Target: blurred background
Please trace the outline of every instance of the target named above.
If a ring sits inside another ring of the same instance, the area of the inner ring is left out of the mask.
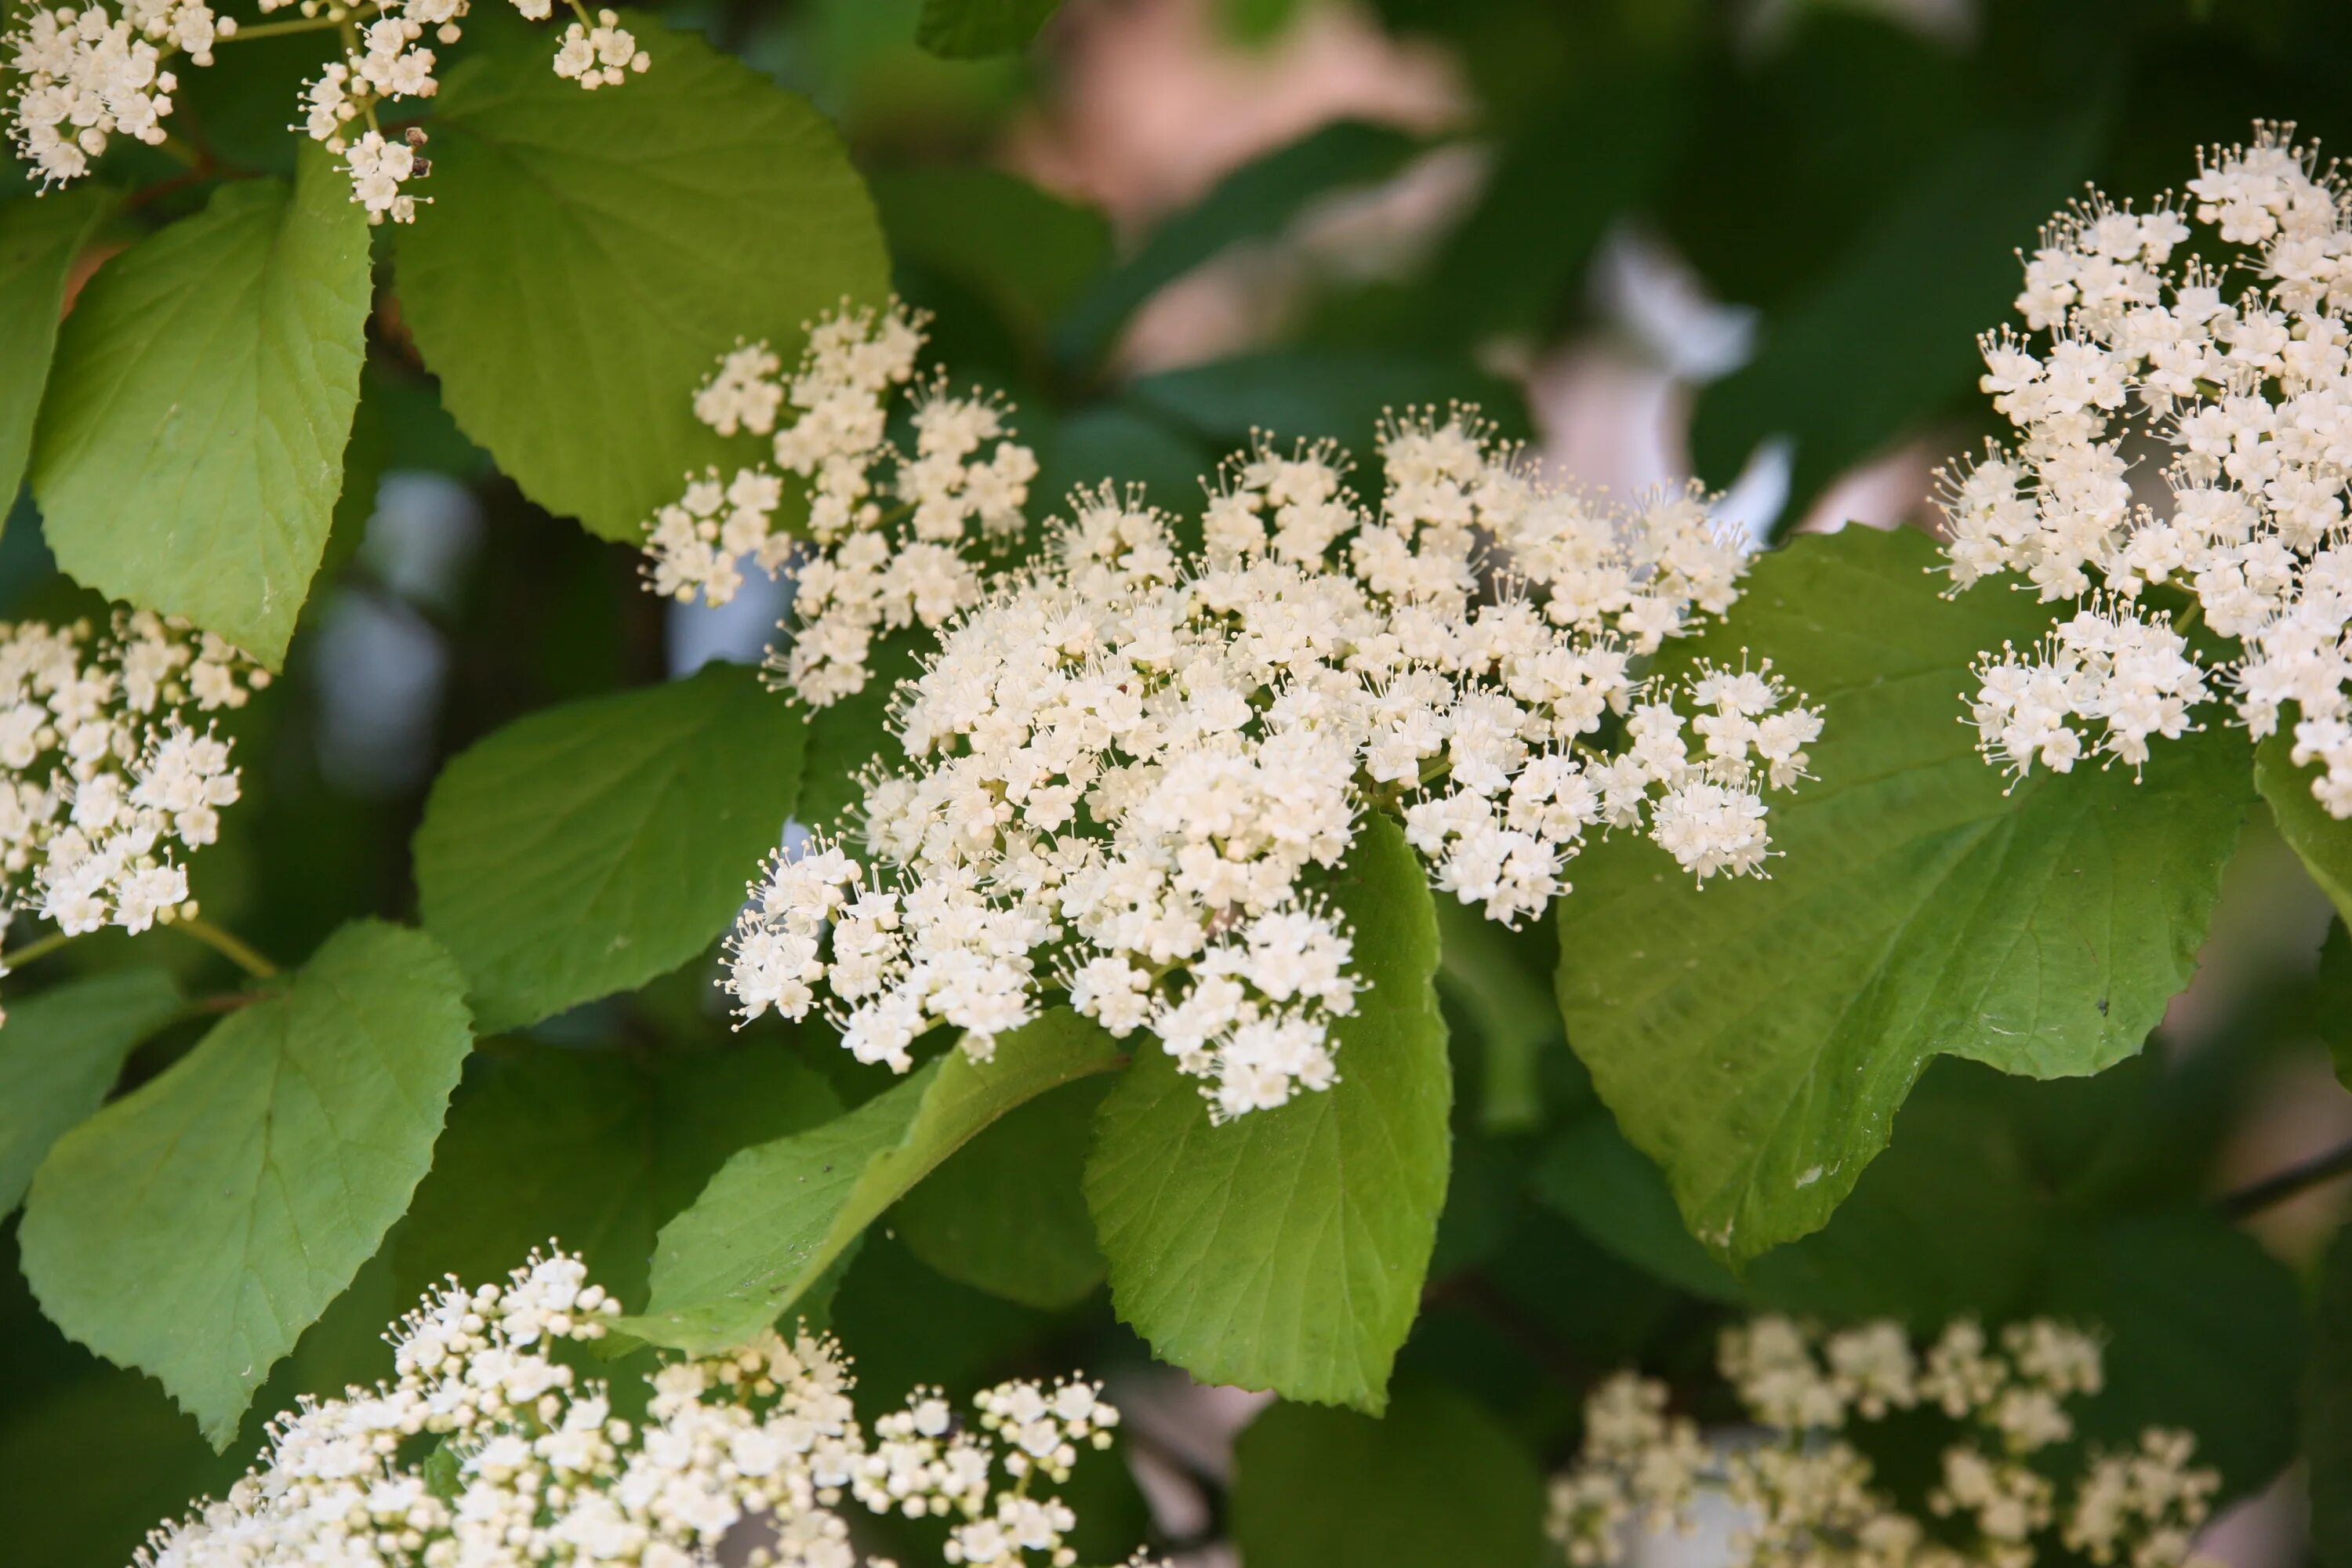
[[[1037,510],[1112,473],[1178,509],[1198,505],[1197,478],[1257,427],[1368,443],[1383,408],[1467,398],[1570,481],[1625,493],[1698,479],[1759,545],[1803,528],[1928,526],[1933,469],[1989,435],[1974,338],[2008,318],[2021,246],[2087,182],[2143,201],[2188,179],[2199,144],[2242,139],[2258,116],[2352,150],[2352,5],[2311,0],[1069,0],[1024,57],[952,63],[913,47],[921,0],[687,0],[658,8],[816,100],[844,130],[873,186],[904,296],[933,313],[934,349],[957,380],[1001,387],[1045,461]],[[640,589],[635,557],[529,505],[441,412],[388,292],[380,301],[343,508],[287,679],[239,720],[249,799],[199,872],[207,912],[286,960],[351,915],[414,913],[405,843],[446,756],[533,707],[761,653],[781,603],[751,592],[723,611],[667,607]],[[1512,955],[1534,1000],[1458,984],[1447,994],[1465,1076],[1455,1181],[1429,1308],[1405,1365],[1474,1390],[1548,1461],[1571,1445],[1578,1380],[1620,1359],[1688,1360],[1725,1309],[1542,1201],[1538,1134],[1591,1107],[1549,1006],[1547,935],[1532,931]],[[1922,1098],[1999,1095],[2013,1125],[2064,1106],[2075,1148],[2058,1188],[2221,1194],[2339,1146],[2352,1126],[2326,1047],[2352,1025],[2336,969],[2318,967],[2328,907],[2260,823],[2241,853],[2202,970],[2144,1061],[2081,1086],[1984,1085],[1948,1063]],[[1223,1537],[1232,1439],[1256,1403],[1151,1366],[1101,1300],[1042,1312],[940,1279],[887,1235],[865,1247],[835,1310],[882,1404],[922,1374],[971,1382],[1024,1366],[1107,1369],[1134,1417],[1131,1472],[1099,1483],[1102,1542],[1151,1539],[1201,1564],[1234,1561]],[[121,1563],[148,1523],[242,1465],[212,1458],[152,1383],[96,1363],[40,1322],[12,1265],[0,1290],[0,1557],[26,1564]],[[412,1286],[409,1253],[493,1271],[609,1197],[591,1163],[498,1134],[468,1145],[467,1180],[524,1184],[538,1229],[511,1238],[468,1232],[464,1190],[436,1170],[409,1222],[263,1394],[259,1409],[376,1371],[372,1333]],[[539,1031],[651,1073],[741,1045],[694,971]],[[51,616],[95,607],[50,567],[28,502],[0,537],[0,614]],[[2210,1549],[2241,1568],[2305,1560],[2294,1475],[2228,1519]],[[2340,1181],[2266,1207],[2248,1224],[2263,1247],[2302,1272],[2347,1211]],[[489,1047],[468,1077],[444,1152],[482,1106],[538,1092]],[[690,1153],[661,1173],[664,1194],[699,1180]],[[216,141],[236,136],[235,105],[213,114]]]

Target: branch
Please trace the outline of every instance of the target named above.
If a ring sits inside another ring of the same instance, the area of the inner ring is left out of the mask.
[[[2224,1216],[2232,1220],[2245,1219],[2329,1180],[2352,1172],[2352,1140],[2222,1196],[2218,1205]]]

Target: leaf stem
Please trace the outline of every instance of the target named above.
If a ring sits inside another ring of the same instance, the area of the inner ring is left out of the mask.
[[[184,916],[172,923],[171,929],[180,931],[213,948],[255,979],[266,980],[278,975],[278,968],[255,949],[233,934],[199,918]]]
[[[235,43],[248,39],[327,30],[339,27],[344,19],[342,16],[329,15],[314,17],[291,19],[239,26],[236,32],[217,41],[223,43]]]
[[[23,967],[48,955],[77,938],[74,933],[58,931],[38,939],[14,952],[5,954],[6,965],[12,970]]]
[[[2241,1221],[2337,1176],[2352,1172],[2352,1140],[2225,1195],[2218,1204],[2225,1217]]]

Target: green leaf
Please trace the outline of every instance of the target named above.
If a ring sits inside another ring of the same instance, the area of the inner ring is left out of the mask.
[[[88,976],[9,1004],[5,1026],[0,1028],[0,1216],[14,1209],[41,1161],[58,1137],[99,1109],[131,1049],[177,1015],[182,999],[170,973],[155,968]]]
[[[1092,361],[1108,349],[1133,312],[1163,288],[1236,242],[1279,235],[1313,200],[1340,189],[1382,181],[1398,172],[1424,145],[1419,139],[1392,127],[1349,120],[1328,124],[1233,172],[1195,205],[1164,221],[1130,259],[1098,280],[1065,317],[1055,340],[1066,360]]]
[[[1444,1387],[1410,1384],[1400,1388],[1385,1418],[1291,1404],[1270,1405],[1243,1432],[1234,1448],[1234,1536],[1250,1568],[1355,1568],[1373,1563],[1387,1568],[1532,1568],[1544,1560],[1544,1488],[1531,1456],[1479,1405]]]
[[[184,1512],[198,1494],[218,1495],[236,1481],[240,1467],[212,1453],[186,1415],[178,1411],[145,1379],[120,1369],[97,1367],[72,1383],[10,1405],[0,1431],[0,1473],[8,1476],[7,1504],[0,1504],[0,1530],[5,1531],[10,1560],[28,1564],[93,1565],[129,1563],[148,1530]]]
[[[924,0],[916,35],[917,43],[930,53],[949,58],[969,59],[1014,52],[1026,47],[1058,7],[1061,0]]]
[[[103,187],[85,186],[35,199],[20,199],[0,205],[0,505],[13,504],[29,457],[37,416],[47,382],[71,267],[99,224],[113,210],[116,197]]]
[[[2302,1438],[2310,1487],[2310,1541],[2315,1556],[2326,1568],[2352,1566],[2352,1227],[2337,1234],[2327,1251],[2320,1277],[2311,1353],[2304,1384]]]
[[[805,716],[748,668],[715,664],[685,680],[583,700],[530,715],[481,741],[450,763],[436,782],[414,845],[422,921],[466,969],[479,1025],[487,1032],[531,1024],[581,1003],[635,987],[701,954],[731,921],[764,855],[777,846],[799,790]]]
[[[1793,468],[1784,522],[1794,523],[1829,480],[1971,388],[1981,368],[1976,336],[2004,320],[2019,287],[2017,248],[2079,190],[2101,139],[2095,117],[2085,115],[2041,131],[2005,128],[1973,135],[1885,210],[1837,268],[1784,312],[1767,319],[1757,358],[1700,393],[1691,430],[1693,465],[1710,483],[1728,485],[1759,445],[1776,436],[1794,440]]]
[[[1067,1085],[1013,1110],[982,1131],[916,1187],[892,1211],[892,1226],[918,1257],[945,1276],[1016,1302],[1045,1310],[1064,1309],[1087,1297],[1103,1279],[1105,1271],[1081,1189],[1087,1136],[1108,1083],[1091,1079]]]
[[[2337,820],[2312,795],[2311,785],[2321,767],[2297,768],[2293,761],[2294,737],[2289,730],[2268,736],[2254,748],[2254,781],[2282,837],[2294,850],[2315,882],[2325,891],[2341,917],[2352,921],[2352,820]]]
[[[2152,1425],[2189,1429],[2198,1436],[2197,1462],[2220,1470],[2228,1499],[2264,1487],[2293,1457],[2306,1335],[2296,1278],[2248,1235],[2205,1212],[2120,1217],[2053,1252],[2051,1281],[2036,1307],[2047,1314],[2099,1327],[2105,1338],[2105,1389],[2084,1412],[2079,1431],[2091,1444],[2113,1449],[2136,1443],[2140,1430]]]
[[[846,812],[864,799],[857,774],[880,755],[899,756],[899,746],[887,729],[891,701],[898,681],[919,672],[920,656],[935,644],[929,633],[909,626],[876,638],[869,661],[870,679],[861,690],[812,713],[803,709],[797,716],[806,728],[806,753],[803,780],[793,816],[813,829],[838,829]]]
[[[903,263],[911,259],[972,289],[1027,339],[1034,342],[1106,264],[1110,249],[1109,226],[1099,212],[1055,195],[1014,175],[991,168],[942,165],[877,173],[871,178],[872,193],[895,258]]]
[[[615,1325],[642,1339],[699,1354],[738,1343],[788,1310],[863,1230],[926,1175],[1003,1113],[1054,1087],[1117,1065],[1119,1054],[1107,1034],[1066,1010],[1057,1010],[999,1038],[992,1060],[977,1064],[955,1047],[842,1118],[793,1136],[740,1150],[728,1161],[691,1206],[661,1230],[652,1274],[652,1303],[646,1314]]]
[[[1594,1106],[1552,1139],[1530,1178],[1533,1195],[1619,1258],[1691,1294],[1713,1300],[1738,1301],[1743,1294],[1739,1280],[1689,1234],[1659,1169],[1622,1136],[1604,1108]]]
[[[1375,814],[1360,830],[1334,900],[1352,926],[1356,969],[1372,986],[1363,1008],[1336,1027],[1339,1079],[1332,1089],[1213,1127],[1198,1082],[1179,1073],[1171,1058],[1149,1045],[1103,1103],[1087,1169],[1087,1191],[1118,1312],[1165,1359],[1203,1382],[1271,1389],[1286,1397],[1381,1411],[1393,1357],[1412,1324],[1446,1194],[1452,1083],[1432,979],[1438,961],[1435,921],[1423,872],[1391,820]]]
[[[305,146],[293,184],[257,179],[223,184],[202,214],[173,225],[100,268],[65,321],[38,426],[31,473],[47,541],[62,569],[107,597],[183,616],[276,668],[282,658],[328,537],[358,394],[371,293],[369,228],[342,174],[321,148]]]
[[[478,1051],[467,1068],[427,1175],[393,1243],[402,1289],[421,1289],[447,1272],[469,1282],[497,1279],[550,1237],[584,1258],[592,1279],[626,1303],[644,1301],[656,1228],[685,1207],[733,1151],[815,1126],[839,1113],[841,1102],[822,1077],[788,1050],[765,1041],[709,1053],[662,1053],[649,1065],[616,1052],[530,1045]]]
[[[1451,897],[1433,900],[1441,942],[1441,962],[1436,980],[1440,994],[1471,1023],[1480,1051],[1480,1124],[1486,1132],[1500,1133],[1527,1131],[1539,1124],[1544,1111],[1540,1084],[1544,1057],[1564,1046],[1564,1033],[1556,1000],[1541,978],[1549,962],[1530,968],[1522,963],[1520,937],[1536,933],[1510,931]]]
[[[1420,405],[1475,405],[1507,439],[1524,438],[1529,429],[1522,398],[1516,387],[1457,357],[1377,350],[1277,349],[1141,377],[1129,386],[1131,400],[1221,445],[1239,447],[1257,430],[1271,432],[1286,444],[1295,437],[1332,437],[1360,452],[1369,451],[1383,416]]]
[[[399,279],[405,316],[457,422],[536,502],[609,539],[634,541],[656,508],[677,496],[687,472],[727,459],[731,447],[692,417],[691,394],[738,339],[768,339],[790,360],[805,322],[845,299],[877,304],[887,291],[887,261],[871,204],[837,134],[811,105],[693,37],[634,11],[624,16],[654,63],[623,90],[586,93],[548,70],[547,42],[473,56],[444,80],[433,120],[433,204],[399,235]]]
[[[1779,851],[1770,878],[1696,887],[1652,844],[1622,835],[1580,857],[1576,889],[1559,907],[1560,1000],[1570,1040],[1628,1138],[1664,1167],[1692,1231],[1737,1263],[1821,1226],[1886,1140],[1894,1114],[1928,1059],[1948,1053],[2033,1078],[2094,1073],[2136,1052],[2189,976],[2246,810],[2248,768],[2242,734],[2220,727],[2157,748],[2143,783],[2125,770],[2036,773],[2013,788],[1973,751],[1963,695],[1978,651],[2032,639],[2043,615],[2022,595],[1993,591],[1938,601],[1933,542],[1912,531],[1854,530],[1801,540],[1760,560],[1730,621],[1673,650],[1675,665],[1758,651],[1828,712],[1811,780],[1772,802],[1770,828]]]
[[[424,1174],[471,1038],[457,967],[428,935],[373,921],[342,927],[278,993],[231,1015],[174,1066],[62,1137],[35,1177],[20,1232],[25,1273],[48,1317],[99,1355],[152,1373],[219,1447],[229,1443],[254,1389],[374,1252]]]

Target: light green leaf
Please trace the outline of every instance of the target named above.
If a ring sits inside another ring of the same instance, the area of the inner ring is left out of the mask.
[[[918,45],[931,53],[947,58],[969,59],[1014,52],[1026,47],[1058,7],[1061,0],[924,0],[916,35]]]
[[[1118,1313],[1150,1342],[1157,1354],[1204,1382],[1272,1389],[1287,1398],[1383,1409],[1391,1363],[1415,1317],[1447,1184],[1452,1083],[1432,979],[1438,960],[1434,917],[1423,870],[1392,822],[1376,814],[1361,828],[1335,899],[1353,930],[1356,969],[1372,986],[1362,1008],[1336,1029],[1339,1080],[1332,1089],[1213,1127],[1198,1082],[1179,1073],[1171,1057],[1147,1043],[1098,1115],[1086,1186]]]
[[[1130,259],[1100,279],[1072,308],[1056,334],[1057,347],[1069,361],[1091,361],[1109,348],[1132,313],[1160,289],[1235,242],[1268,237],[1283,232],[1311,202],[1336,191],[1384,180],[1398,172],[1423,145],[1417,138],[1392,127],[1355,121],[1336,121],[1234,171],[1195,205],[1164,221]]]
[[[108,597],[184,617],[276,667],[281,659],[328,538],[358,395],[371,291],[369,226],[329,153],[306,143],[292,187],[272,179],[223,184],[203,213],[170,226],[100,268],[65,321],[38,426],[31,473],[47,541],[63,570]]]
[[[494,733],[454,760],[436,780],[414,846],[422,921],[466,969],[477,1016],[485,1032],[531,1024],[577,1004],[633,988],[699,955],[731,921],[764,855],[778,845],[799,791],[805,716],[748,668],[714,664],[688,679],[563,705],[530,715]]]
[[[429,936],[373,921],[345,925],[278,993],[227,1017],[174,1066],[62,1137],[35,1177],[20,1232],[24,1270],[46,1313],[70,1335],[108,1359],[152,1373],[219,1447],[229,1443],[254,1389],[374,1252],[424,1174],[471,1038],[457,968]]]
[[[2291,758],[2294,746],[2291,730],[2267,737],[2255,747],[2254,779],[2280,833],[2300,858],[2314,881],[2325,891],[2343,919],[2352,921],[2352,820],[2340,820],[2331,816],[2311,793],[2311,784],[2323,770],[2317,765],[2299,769]]]
[[[48,377],[71,267],[93,231],[114,206],[114,195],[100,186],[83,186],[37,198],[0,203],[0,505],[13,505],[30,453],[36,420]]]
[[[917,1183],[1003,1113],[1054,1087],[1118,1065],[1119,1053],[1106,1033],[1066,1010],[1057,1010],[999,1038],[992,1060],[976,1064],[956,1047],[848,1114],[804,1133],[741,1150],[728,1161],[692,1205],[661,1231],[652,1273],[652,1304],[645,1314],[615,1325],[638,1338],[699,1354],[738,1343],[789,1310],[859,1234]]]
[[[891,1226],[919,1258],[945,1276],[1026,1306],[1050,1310],[1073,1306],[1103,1280],[1105,1268],[1080,1189],[1087,1137],[1108,1082],[1097,1078],[1066,1085],[1013,1110],[978,1135],[904,1197],[891,1213]]]
[[[457,421],[534,500],[609,539],[634,541],[656,508],[677,496],[687,472],[727,459],[731,447],[693,418],[690,395],[738,339],[769,339],[790,361],[806,321],[845,299],[877,304],[887,291],[887,262],[872,205],[838,136],[811,105],[697,39],[633,11],[625,19],[654,62],[622,90],[586,93],[548,70],[547,44],[477,55],[449,75],[434,102],[432,205],[399,235],[399,282],[407,321]]]
[[[1544,1560],[1544,1488],[1531,1456],[1483,1408],[1447,1388],[1410,1384],[1401,1388],[1384,1419],[1287,1403],[1268,1406],[1240,1436],[1234,1453],[1233,1534],[1251,1568],[1532,1568]]]
[[[1969,659],[2007,638],[2030,642],[2044,614],[2024,595],[1987,589],[1948,604],[1937,599],[1934,543],[1916,532],[1852,530],[1801,541],[1761,560],[1729,622],[1675,649],[1677,665],[1703,657],[1734,664],[1751,647],[1828,711],[1811,780],[1771,802],[1772,876],[1696,887],[1654,846],[1622,834],[1579,858],[1575,891],[1559,906],[1560,997],[1570,1038],[1629,1139],[1664,1168],[1690,1228],[1720,1253],[1741,1261],[1821,1226],[1886,1141],[1895,1112],[1928,1059],[1948,1053],[2033,1078],[2094,1073],[2136,1052],[2189,976],[2249,801],[2243,734],[2220,727],[2158,747],[2140,784],[2126,770],[2038,771],[2013,789],[1975,752],[1964,716]]]
[[[455,1097],[433,1163],[392,1244],[401,1289],[418,1289],[448,1272],[468,1281],[496,1279],[551,1237],[585,1258],[591,1278],[629,1304],[644,1300],[656,1228],[687,1205],[732,1151],[813,1127],[840,1113],[832,1087],[792,1052],[764,1038],[737,1048],[704,1053],[662,1053],[648,1063],[617,1052],[512,1043],[478,1050]]]
[[[82,978],[8,1004],[5,1027],[0,1027],[0,1216],[14,1209],[39,1163],[58,1137],[99,1109],[131,1051],[175,1016],[182,1005],[177,986],[164,970],[142,969]]]
[[[1981,367],[1975,336],[2004,321],[2019,287],[2018,250],[2081,187],[2102,139],[2095,114],[2033,130],[2007,127],[1969,136],[1883,211],[1833,272],[1786,310],[1766,318],[1754,360],[1703,390],[1694,413],[1690,439],[1695,468],[1712,483],[1729,485],[1759,442],[1782,435],[1795,443],[1787,522],[1793,523],[1833,477],[1900,436],[1906,426],[1969,394]]]
[[[2325,1568],[2352,1568],[2352,1228],[2338,1234],[2329,1247],[2320,1274],[2311,1353],[2304,1383],[2302,1443],[2310,1484],[2310,1535],[2313,1552]]]

